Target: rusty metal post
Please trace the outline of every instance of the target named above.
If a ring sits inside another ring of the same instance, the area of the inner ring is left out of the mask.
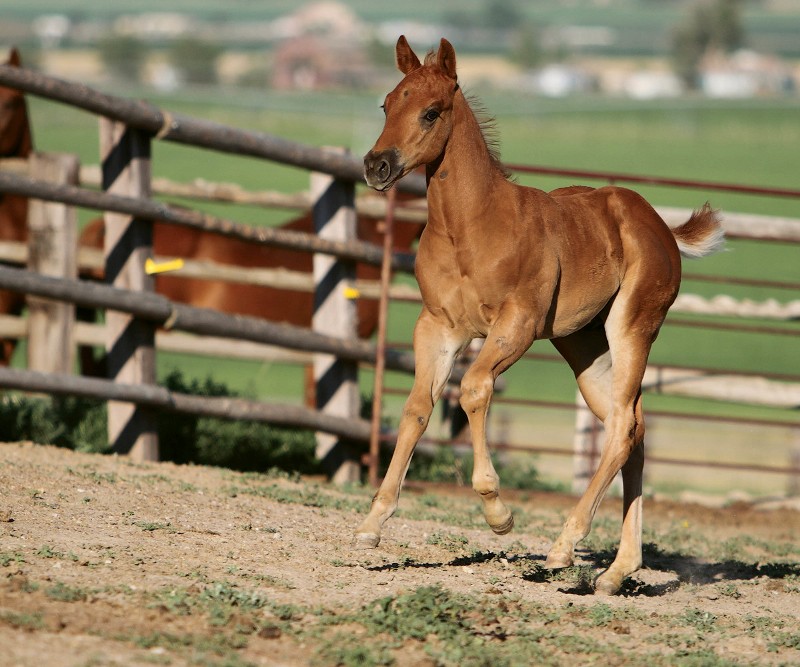
[[[396,191],[393,187],[388,193],[383,246],[383,260],[381,268],[381,287],[379,305],[379,314],[376,347],[376,357],[372,409],[372,415],[368,469],[368,475],[369,485],[378,486],[378,471],[380,444],[380,433],[384,375],[386,358],[386,338],[388,314],[389,286],[391,279],[391,264],[394,242],[394,214]]]

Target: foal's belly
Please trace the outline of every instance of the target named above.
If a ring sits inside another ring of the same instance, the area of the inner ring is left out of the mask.
[[[564,337],[585,327],[603,311],[616,294],[618,287],[613,281],[599,281],[592,285],[585,285],[568,293],[556,292],[552,298],[535,299],[527,292],[524,296],[510,291],[501,297],[486,290],[477,281],[464,280],[448,291],[435,290],[427,297],[423,288],[423,298],[430,311],[445,318],[451,326],[467,332],[474,337],[484,337],[488,335],[501,313],[513,303],[513,307],[529,309],[532,325],[536,329],[536,339],[547,339]]]
[[[550,315],[546,320],[546,326],[542,338],[560,338],[571,334],[585,327],[597,317],[611,303],[619,288],[619,281],[614,279],[610,276],[604,276],[571,288],[567,285],[563,285],[554,301]]]

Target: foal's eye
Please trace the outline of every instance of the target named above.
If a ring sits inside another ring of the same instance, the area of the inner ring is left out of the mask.
[[[440,115],[439,112],[433,109],[429,109],[426,113],[424,117],[426,121],[433,123]]]

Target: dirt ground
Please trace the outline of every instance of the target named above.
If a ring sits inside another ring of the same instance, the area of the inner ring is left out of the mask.
[[[504,656],[505,664],[533,664],[534,648],[543,664],[800,664],[800,513],[787,508],[767,510],[744,504],[718,509],[650,500],[645,505],[645,566],[615,598],[592,597],[589,582],[616,547],[619,501],[610,498],[602,506],[593,532],[579,552],[579,565],[562,575],[542,570],[547,550],[574,499],[553,494],[507,493],[518,523],[510,535],[497,537],[482,524],[477,501],[470,490],[408,488],[376,551],[352,551],[351,534],[369,505],[369,489],[336,490],[320,482],[172,464],[134,464],[125,458],[84,454],[31,444],[0,444],[0,666],[151,665],[504,664],[447,650],[447,635],[432,622],[421,634],[375,623],[377,611],[429,595],[438,600],[467,600],[471,615],[449,612],[480,650]]]

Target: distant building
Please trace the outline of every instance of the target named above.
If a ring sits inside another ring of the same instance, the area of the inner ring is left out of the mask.
[[[597,87],[597,81],[593,74],[581,67],[563,64],[549,64],[534,73],[532,82],[534,90],[543,96],[557,98],[579,93],[593,92]]]
[[[368,60],[364,36],[369,33],[367,29],[347,6],[337,2],[327,1],[303,6],[295,12],[274,22],[274,33],[281,38],[275,48],[272,72],[272,87],[284,90],[293,89],[308,90],[338,87],[359,87],[369,84],[374,70]]]
[[[637,70],[626,77],[622,85],[623,93],[629,97],[642,100],[673,97],[680,96],[683,92],[683,85],[679,77],[670,71],[662,70]]]
[[[372,76],[372,66],[367,60],[366,53],[363,48],[317,35],[306,35],[287,40],[278,45],[275,50],[272,71],[272,87],[281,90],[316,90],[341,87],[358,88],[368,84]]]
[[[748,50],[741,50],[729,55],[714,53],[706,57],[700,68],[700,81],[701,89],[707,96],[717,98],[745,98],[763,95],[773,95],[793,93],[797,87],[792,70],[783,60],[774,56],[761,54]]]

